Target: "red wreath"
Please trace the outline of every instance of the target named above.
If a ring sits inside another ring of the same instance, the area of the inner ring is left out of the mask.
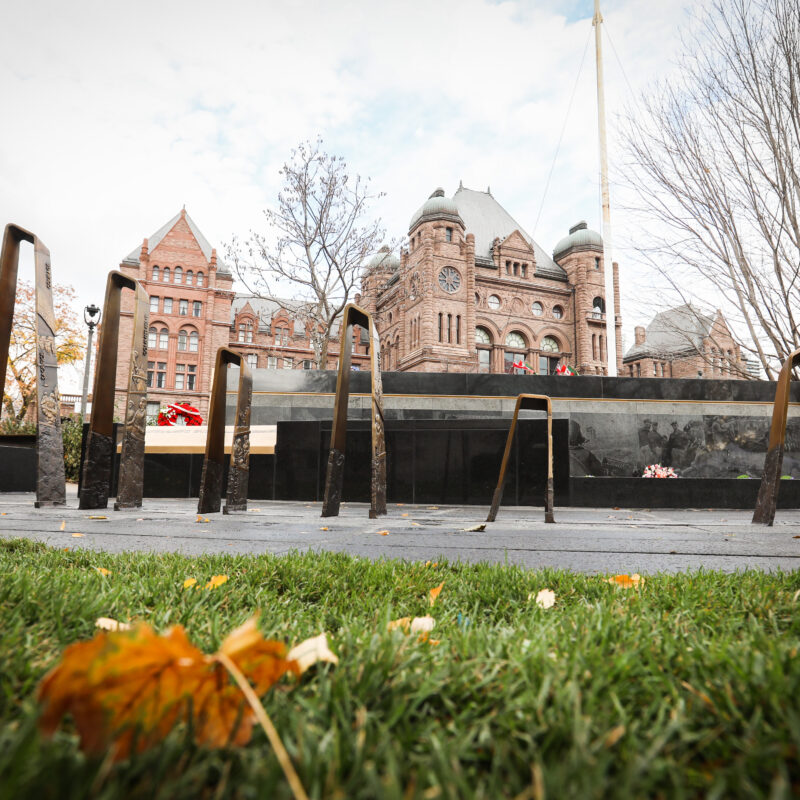
[[[174,426],[179,424],[178,419],[180,418],[184,420],[183,424],[187,426],[198,426],[203,424],[202,417],[198,409],[186,403],[176,403],[174,404],[168,404],[160,410],[157,420],[158,426]]]

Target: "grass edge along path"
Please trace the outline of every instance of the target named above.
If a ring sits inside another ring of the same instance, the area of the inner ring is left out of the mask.
[[[326,630],[340,665],[314,668],[300,680],[279,683],[263,701],[311,798],[789,797],[800,793],[800,660],[800,573],[697,573],[647,576],[637,589],[621,589],[596,576],[486,564],[378,562],[336,554],[186,557],[172,554],[113,554],[55,549],[22,540],[0,540],[0,798],[288,798],[292,795],[266,737],[258,730],[247,747],[206,750],[193,745],[185,724],[178,725],[161,746],[116,764],[82,755],[68,719],[51,741],[37,734],[36,685],[69,643],[93,637],[96,617],[149,622],[158,632],[179,623],[202,650],[212,653],[228,633],[259,609],[262,634],[292,644]],[[434,644],[386,627],[390,620],[430,614],[435,618]],[[544,587],[555,591],[555,606],[541,609],[534,598]],[[432,608],[428,592],[443,582],[443,588]]]

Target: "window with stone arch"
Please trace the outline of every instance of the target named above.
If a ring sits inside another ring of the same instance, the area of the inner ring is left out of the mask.
[[[183,282],[183,270],[181,266],[176,266],[174,272],[174,282],[179,284]]]
[[[159,276],[160,270],[158,265],[154,265],[152,269],[152,273],[151,278],[154,282],[159,280]]]
[[[186,275],[186,284],[191,286],[192,284],[193,286],[194,278],[194,274],[192,270],[187,270]]]
[[[517,331],[513,331],[508,333],[505,339],[504,362],[504,373],[523,374],[529,371],[526,367],[526,361],[527,343],[523,334]]]
[[[168,283],[170,282],[170,271],[169,267],[164,267],[162,275],[163,275],[163,282]]]
[[[245,320],[239,323],[238,340],[240,342],[253,342],[253,324],[251,320]]]
[[[148,349],[156,349],[157,345],[157,327],[151,326],[148,331]]]
[[[532,302],[531,310],[533,315],[538,317],[543,315],[544,309],[542,303],[538,301]]]
[[[486,373],[491,372],[492,337],[490,333],[486,328],[480,327],[476,327],[475,332],[475,340],[477,348],[478,360],[478,371]]]
[[[557,339],[551,336],[544,336],[540,343],[539,350],[539,375],[551,375],[555,373],[560,361],[561,346]]]
[[[564,311],[563,307],[559,305],[554,305],[552,311],[552,316],[556,319],[562,319],[564,316]]]
[[[158,348],[164,350],[168,349],[168,330],[165,328],[160,328],[159,335]]]
[[[196,277],[196,285],[199,287],[203,287],[204,283],[204,276],[202,272],[198,271]]]
[[[499,296],[493,294],[488,297],[487,304],[490,309],[495,310],[499,308],[501,304],[501,301]]]

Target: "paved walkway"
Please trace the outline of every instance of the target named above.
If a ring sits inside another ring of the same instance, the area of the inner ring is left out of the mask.
[[[373,558],[438,559],[510,563],[533,567],[559,567],[585,572],[672,572],[703,568],[732,571],[750,568],[792,570],[800,567],[800,511],[779,511],[773,529],[750,525],[751,512],[718,510],[627,510],[556,508],[556,524],[544,524],[542,509],[523,507],[502,507],[497,521],[480,530],[468,530],[484,521],[488,509],[481,506],[430,506],[390,505],[388,515],[378,520],[368,520],[368,507],[363,504],[343,504],[340,517],[321,519],[319,503],[251,501],[248,512],[235,515],[205,514],[209,522],[197,522],[196,500],[146,500],[142,509],[115,512],[112,508],[97,512],[79,511],[73,489],[66,508],[34,509],[31,494],[0,494],[0,538],[25,537],[60,547],[87,548],[112,552],[134,551],[177,552],[192,555],[207,553],[283,553],[306,550],[344,552]]]

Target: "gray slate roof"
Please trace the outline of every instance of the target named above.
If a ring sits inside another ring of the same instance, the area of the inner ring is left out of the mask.
[[[533,248],[536,260],[536,275],[542,277],[563,281],[567,281],[567,274],[542,247],[537,244],[532,238],[495,199],[490,193],[462,188],[458,189],[453,198],[466,229],[466,233],[475,235],[475,260],[492,261],[492,245],[495,238],[504,239],[517,229]]]
[[[188,225],[206,259],[210,261],[212,253],[212,246],[186,211],[185,216]],[[148,238],[149,251],[152,252],[181,218],[181,212],[178,213]],[[138,265],[141,251],[141,244],[124,258],[122,263]],[[230,270],[217,252],[217,272],[230,275]]]
[[[667,355],[692,350],[701,350],[703,339],[710,335],[714,318],[703,314],[689,304],[658,313],[647,327],[644,343],[632,346],[625,355],[625,359],[649,355]]]

